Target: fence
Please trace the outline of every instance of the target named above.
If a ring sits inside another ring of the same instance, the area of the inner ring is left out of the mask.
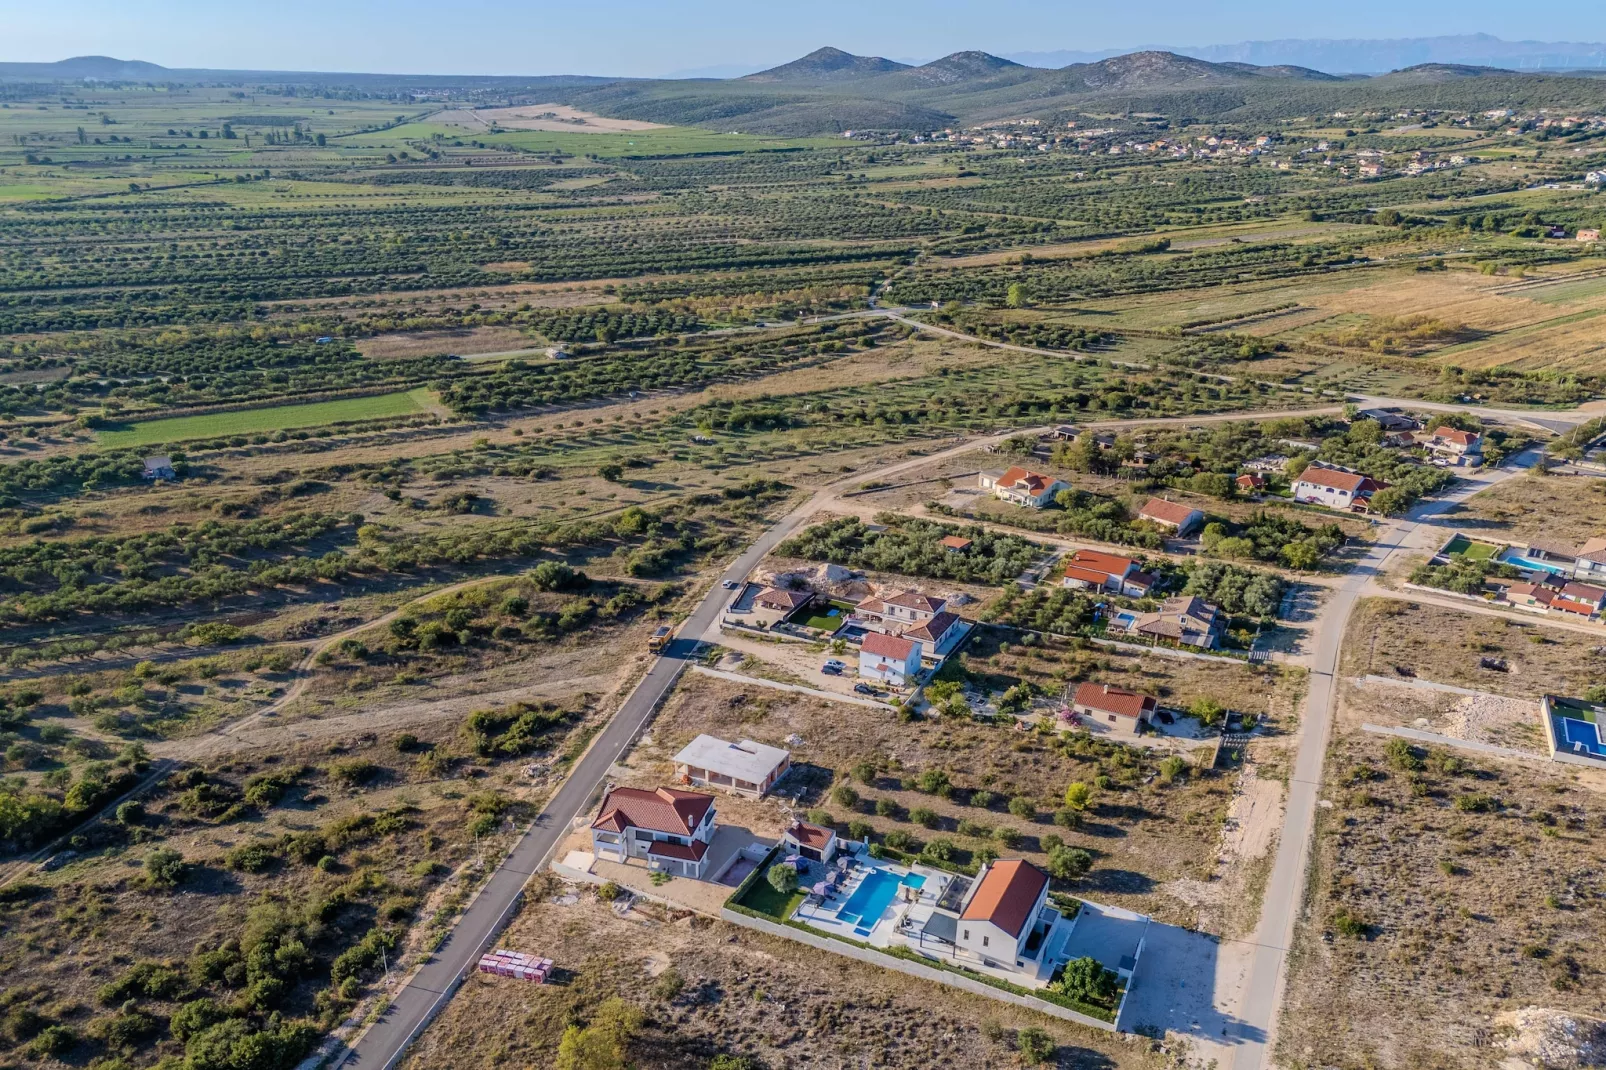
[[[725,908],[721,912],[720,918],[729,923],[802,943],[820,950],[840,955],[882,968],[896,970],[927,981],[943,984],[985,997],[998,1000],[1077,1024],[1107,1032],[1115,1032],[1115,1025],[1045,1000],[996,987],[944,969],[893,956],[797,928],[782,925]]]

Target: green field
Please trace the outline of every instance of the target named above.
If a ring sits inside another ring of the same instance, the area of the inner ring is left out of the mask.
[[[98,440],[105,447],[135,447],[236,434],[251,434],[405,415],[427,410],[432,402],[431,392],[423,387],[410,391],[316,403],[213,413],[148,421],[98,432]]]

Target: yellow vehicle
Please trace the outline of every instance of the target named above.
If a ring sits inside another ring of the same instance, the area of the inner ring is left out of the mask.
[[[672,637],[672,628],[668,625],[663,625],[658,628],[649,639],[648,648],[650,652],[659,653],[665,648]]]

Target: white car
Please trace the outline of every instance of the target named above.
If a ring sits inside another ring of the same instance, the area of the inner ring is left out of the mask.
[[[728,579],[723,581],[722,582],[722,587],[726,589],[736,589],[739,585],[738,581]]]

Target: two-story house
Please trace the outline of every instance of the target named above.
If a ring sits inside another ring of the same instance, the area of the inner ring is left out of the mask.
[[[1067,559],[1061,585],[1068,587],[1124,594],[1130,597],[1143,597],[1148,594],[1156,581],[1154,576],[1140,570],[1136,560],[1122,556],[1089,549],[1077,549]]]
[[[627,864],[631,859],[645,859],[647,868],[698,880],[704,876],[709,848],[716,830],[714,796],[664,787],[653,790],[619,787],[609,790],[591,827],[593,851],[595,857]]]
[[[957,921],[955,945],[960,952],[968,954],[995,968],[1022,970],[1027,941],[1046,902],[1049,886],[1049,875],[1023,859],[996,861],[984,868]]]
[[[1070,489],[1070,485],[1064,481],[1048,475],[1032,472],[1018,466],[1013,466],[1002,472],[982,472],[979,478],[979,487],[992,491],[997,498],[1019,505],[1042,509],[1052,503],[1059,491]]]
[[[874,631],[866,633],[861,643],[858,672],[861,677],[879,681],[900,687],[907,685],[917,677],[921,669],[922,645],[921,640]]]
[[[1325,506],[1339,511],[1349,511],[1359,508],[1364,509],[1372,495],[1381,488],[1377,482],[1366,476],[1346,470],[1312,465],[1305,469],[1292,486],[1293,497],[1296,501]]]

